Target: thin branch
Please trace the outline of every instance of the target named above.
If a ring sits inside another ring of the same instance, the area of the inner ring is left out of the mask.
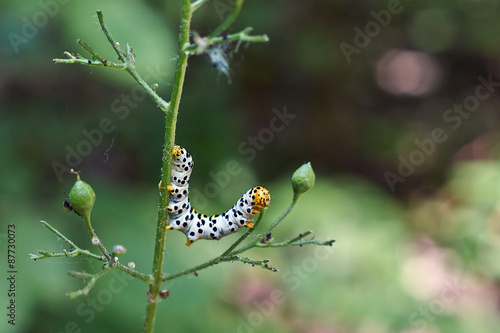
[[[83,40],[79,39],[77,41],[79,45],[80,45],[91,54],[94,58],[98,60],[102,63],[106,63],[107,61],[101,57],[86,43]]]
[[[82,295],[87,295],[98,279],[110,272],[113,268],[112,267],[108,267],[97,273],[92,275],[84,272],[74,272],[74,271],[67,273],[71,276],[76,277],[81,277],[85,279],[89,278],[89,281],[85,287],[79,290],[65,294],[71,299],[73,299]]]
[[[119,46],[120,44],[116,41],[112,37],[111,33],[104,22],[103,15],[101,11],[97,9],[97,14],[100,25],[105,35],[115,52],[118,56],[118,59],[124,63],[125,63],[124,54],[122,50],[121,50]]]
[[[244,0],[236,0],[234,6],[235,6],[231,14],[207,37],[211,38],[215,37],[221,33],[229,27],[236,19],[239,14],[240,11]]]
[[[42,224],[61,239],[65,241],[73,250],[69,251],[65,249],[61,252],[58,253],[41,250],[38,251],[38,255],[34,254],[30,254],[30,258],[34,260],[55,257],[75,257],[80,255],[84,255],[97,260],[105,262],[111,263],[110,259],[103,256],[100,256],[89,251],[83,249],[79,247],[56,229],[49,224],[45,221],[41,221]],[[132,276],[136,277],[149,284],[152,282],[152,276],[141,273],[122,264],[118,262],[111,265],[108,265],[108,268],[117,268]],[[80,273],[70,272],[68,273],[72,276],[76,276]],[[91,275],[88,276],[90,279]]]
[[[269,260],[268,259],[260,260],[255,260],[248,258],[237,256],[232,256],[227,258],[227,262],[228,261],[236,260],[254,266],[258,266],[271,271],[273,272],[277,272],[278,270],[277,268],[273,267],[268,264]]]
[[[194,273],[205,268],[215,265],[221,262],[222,258],[220,256],[201,264],[191,268],[180,271],[176,273],[168,274],[164,274],[162,277],[162,281],[167,281],[172,280],[181,276]]]
[[[151,284],[153,280],[152,276],[141,273],[122,264],[117,262],[116,267],[117,268],[130,275],[140,279],[145,282],[149,284]]]
[[[191,4],[191,0],[182,0],[181,13],[181,21],[179,43],[179,52],[171,98],[170,103],[166,103],[159,99],[154,99],[158,106],[166,113],[165,126],[165,135],[162,160],[161,181],[165,184],[169,184],[171,180],[171,174],[172,158],[171,151],[174,145],[176,129],[177,119],[185,78],[187,68],[188,54],[181,50],[189,43],[190,29],[193,11]],[[159,295],[163,281],[163,272],[162,274],[165,253],[166,235],[165,224],[169,221],[169,217],[166,208],[168,206],[169,194],[165,187],[160,189],[160,195],[157,214],[155,245],[153,261],[152,276],[153,279],[148,290],[148,301],[144,322],[144,333],[149,333],[153,332]]]
[[[79,277],[85,279],[89,279],[93,277],[94,277],[95,274],[92,274],[85,272],[69,271],[68,274],[69,275],[73,277]]]
[[[195,273],[201,270],[218,264],[222,262],[239,261],[245,263],[259,266],[272,271],[277,271],[277,269],[268,265],[269,260],[254,260],[247,258],[241,257],[237,255],[223,256],[222,255],[213,259],[201,264],[191,268],[180,271],[176,273],[163,275],[162,281],[167,281],[172,280],[181,276]]]
[[[207,37],[203,38],[199,37],[200,38],[196,40],[200,40],[203,42],[200,44],[190,44],[184,47],[183,51],[192,54],[202,54],[207,50],[209,46],[229,41],[262,42],[268,42],[269,38],[266,34],[262,35],[255,35],[253,36],[249,34],[254,28],[248,27],[239,32],[225,36],[213,37],[214,38]]]
[[[62,252],[58,252],[58,253],[41,250],[38,251],[39,255],[34,254],[30,254],[30,259],[35,260],[36,260],[53,257],[75,257],[80,255],[84,255],[94,259],[106,262],[107,260],[106,258],[93,253],[87,250],[76,248],[75,250],[69,251],[69,252],[65,250]]]
[[[104,58],[103,61],[89,59],[85,58],[80,55],[75,55],[69,52],[65,51],[64,53],[69,59],[53,59],[54,63],[59,64],[73,64],[73,63],[90,66],[105,67],[113,68],[119,70],[126,70],[126,64],[119,64],[112,62],[106,61]]]
[[[73,248],[76,249],[79,247],[75,244],[65,236],[56,229],[50,225],[50,224],[45,221],[42,220],[39,222],[60,238]]]
[[[258,219],[257,220],[254,224],[254,228],[249,229],[236,241],[219,257],[224,257],[228,255],[244,240],[252,233],[253,233],[256,228],[260,223],[267,209],[262,209]]]
[[[181,276],[195,273],[200,270],[213,266],[221,262],[231,261],[235,260],[250,263],[251,259],[238,257],[239,254],[253,248],[281,247],[290,246],[300,246],[308,244],[313,244],[323,246],[327,245],[331,246],[334,240],[322,242],[312,239],[304,240],[304,238],[312,233],[312,231],[307,231],[289,240],[279,243],[275,243],[271,242],[263,244],[261,239],[256,239],[244,246],[236,250],[233,250],[255,230],[254,228],[248,230],[221,255],[197,266],[174,273],[170,274],[164,274],[162,280],[167,281],[177,278]],[[292,202],[286,210],[272,224],[264,235],[268,234],[283,220],[294,207],[298,200],[299,196],[294,196]],[[266,210],[262,210],[260,215],[255,224],[255,228],[259,225]],[[252,262],[265,268],[266,260],[257,261]]]
[[[191,8],[192,12],[193,12],[203,5],[203,4],[207,2],[209,0],[198,0],[196,1],[191,4]]]
[[[87,228],[90,234],[92,243],[97,246],[98,246],[102,253],[103,253],[107,260],[111,260],[111,256],[100,240],[92,226],[91,222],[90,217],[89,215],[86,215],[84,219],[86,223]]]
[[[269,243],[267,244],[257,243],[255,247],[261,248],[276,247],[297,246],[301,246],[305,245],[312,244],[320,246],[332,246],[332,245],[335,241],[336,240],[320,241],[317,240],[313,238],[312,239],[304,240],[289,240],[279,243]]]
[[[265,233],[267,234],[271,232],[290,212],[294,207],[298,200],[299,196],[294,195],[292,202],[286,210],[275,220],[267,230]]]
[[[87,44],[80,39],[77,42],[92,55],[92,59],[87,59],[79,55],[75,55],[68,52],[63,52],[69,59],[52,59],[57,64],[67,64],[76,63],[84,65],[93,66],[108,67],[127,71],[155,102],[164,113],[167,113],[169,107],[169,103],[162,99],[150,85],[142,78],[135,68],[135,57],[132,48],[129,44],[126,45],[127,51],[122,51],[119,45],[120,45],[112,36],[104,21],[102,12],[98,10],[97,15],[102,29],[113,49],[122,63],[120,64],[108,61],[100,56]]]

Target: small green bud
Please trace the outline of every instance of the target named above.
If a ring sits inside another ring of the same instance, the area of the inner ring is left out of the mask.
[[[95,201],[96,196],[94,191],[90,185],[85,182],[80,180],[80,176],[78,172],[71,170],[71,172],[77,175],[77,180],[74,185],[69,194],[69,203],[71,207],[76,213],[84,218],[89,218],[92,209]]]
[[[292,176],[292,184],[295,195],[304,193],[314,186],[315,180],[315,175],[310,162],[304,164],[296,170]]]

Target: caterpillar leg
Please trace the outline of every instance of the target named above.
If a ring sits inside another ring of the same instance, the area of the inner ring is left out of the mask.
[[[191,240],[187,239],[187,241],[185,245],[189,247],[193,242]]]
[[[171,192],[174,191],[175,187],[171,184],[170,184],[166,186],[166,189]],[[161,190],[162,181],[160,180],[159,184],[158,185],[159,190]]]
[[[174,229],[171,225],[170,223],[169,225],[165,226],[165,230],[168,230],[166,231],[170,230],[174,230]]]
[[[246,227],[253,229],[255,227],[253,222],[247,222],[246,225]]]

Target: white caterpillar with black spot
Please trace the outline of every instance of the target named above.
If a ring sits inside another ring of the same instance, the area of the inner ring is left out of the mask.
[[[182,231],[187,237],[187,246],[199,239],[219,239],[237,231],[242,227],[246,227],[253,228],[254,215],[259,214],[262,208],[268,207],[270,200],[270,196],[269,191],[260,186],[249,189],[236,203],[232,208],[219,215],[208,216],[198,213],[191,206],[189,198],[189,182],[194,163],[191,155],[183,148],[179,146],[175,146],[172,151],[173,159],[171,175],[171,183],[166,187],[171,193],[168,208],[170,219],[170,223],[165,227],[167,231],[173,229]]]

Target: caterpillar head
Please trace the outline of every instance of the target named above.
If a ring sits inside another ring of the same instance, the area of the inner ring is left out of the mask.
[[[252,209],[252,213],[255,214],[259,214],[262,208],[268,207],[270,203],[270,194],[268,190],[260,186],[255,186],[251,191],[251,195],[252,203],[251,201]]]
[[[180,157],[181,156],[183,152],[183,148],[179,146],[174,146],[174,147],[171,152],[172,155],[178,157]]]

